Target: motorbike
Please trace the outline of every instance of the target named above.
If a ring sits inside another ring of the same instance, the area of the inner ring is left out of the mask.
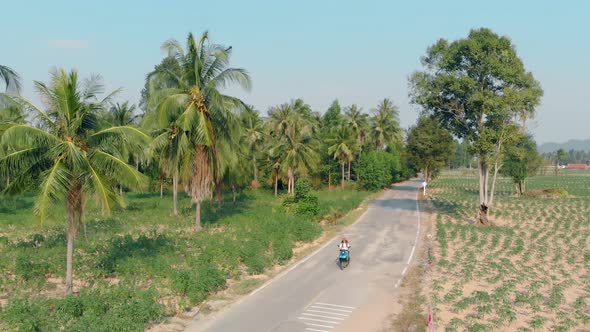
[[[341,270],[345,268],[349,265],[350,260],[349,251],[347,250],[340,250],[339,257],[339,265]]]

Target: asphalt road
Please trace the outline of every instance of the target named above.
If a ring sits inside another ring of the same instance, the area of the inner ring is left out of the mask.
[[[232,332],[236,331],[284,332],[307,331],[315,332],[334,331],[377,331],[386,326],[388,316],[395,305],[398,287],[409,264],[414,257],[420,230],[420,220],[416,197],[421,184],[417,179],[397,185],[372,203],[358,221],[313,254],[238,302],[209,317],[195,321],[187,326],[186,331]],[[342,271],[337,264],[337,245],[342,235],[348,237],[351,247],[351,264]]]

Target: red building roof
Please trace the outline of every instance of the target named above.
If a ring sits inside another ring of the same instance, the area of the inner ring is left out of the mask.
[[[568,164],[566,168],[569,169],[585,169],[589,167],[585,164],[570,164],[572,163]]]

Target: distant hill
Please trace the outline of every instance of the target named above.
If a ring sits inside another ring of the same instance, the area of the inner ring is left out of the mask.
[[[578,150],[590,152],[590,138],[585,140],[570,140],[564,143],[558,144],[560,143],[544,143],[538,146],[539,153],[550,153],[556,151],[561,148],[567,151],[570,150]]]

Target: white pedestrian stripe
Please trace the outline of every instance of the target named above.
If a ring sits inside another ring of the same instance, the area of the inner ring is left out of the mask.
[[[333,304],[322,302],[315,302],[308,306],[301,314],[298,319],[302,320],[306,326],[305,331],[326,332],[330,331],[327,329],[332,329],[346,319],[352,312],[355,307],[350,306]],[[316,329],[318,328],[324,328],[322,329]]]

